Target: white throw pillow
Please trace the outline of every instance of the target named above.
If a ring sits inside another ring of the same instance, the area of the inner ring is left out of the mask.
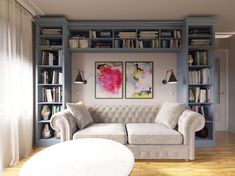
[[[174,103],[164,103],[161,108],[155,120],[156,123],[160,123],[165,125],[172,129],[174,129],[176,126],[178,122],[178,120],[180,116],[184,111],[185,110],[185,106],[184,104]]]
[[[74,117],[76,121],[77,125],[79,129],[82,129],[88,125],[92,123],[93,123],[93,119],[88,111],[87,107],[81,102],[77,102],[79,103],[66,103],[67,106],[70,112]]]

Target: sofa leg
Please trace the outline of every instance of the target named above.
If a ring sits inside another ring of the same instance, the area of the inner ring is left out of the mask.
[[[185,159],[185,162],[188,162],[189,160],[190,159]]]

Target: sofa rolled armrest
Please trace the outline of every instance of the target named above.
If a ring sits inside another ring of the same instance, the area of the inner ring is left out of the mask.
[[[72,136],[78,129],[76,122],[72,114],[67,109],[60,112],[56,113],[51,117],[51,122],[50,120],[51,126],[52,128],[57,131],[60,131],[61,142],[69,140],[73,139],[72,138]]]
[[[201,130],[205,125],[205,118],[199,113],[189,110],[185,110],[179,118],[178,123],[178,130],[183,136],[183,144],[189,146],[189,158],[190,160],[194,160],[195,156],[195,132]]]

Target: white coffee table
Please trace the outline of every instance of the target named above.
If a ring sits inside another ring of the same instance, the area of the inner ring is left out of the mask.
[[[134,164],[134,157],[131,151],[125,146],[117,142],[110,140],[98,138],[88,138],[84,139],[79,139],[65,142],[54,145],[43,150],[36,154],[27,161],[23,167],[20,172],[20,176],[126,176],[130,174],[133,168]]]

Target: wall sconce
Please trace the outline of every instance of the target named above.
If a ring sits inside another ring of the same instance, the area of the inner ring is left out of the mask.
[[[177,80],[174,74],[173,69],[169,69],[171,70],[166,71],[166,75],[164,80],[162,80],[162,84],[173,83],[177,83]],[[170,71],[171,73],[168,81],[166,80],[167,78],[167,76]]]
[[[78,73],[76,78],[74,82],[75,83],[82,84],[86,84],[87,82],[88,81],[84,79],[84,71],[78,70]]]

